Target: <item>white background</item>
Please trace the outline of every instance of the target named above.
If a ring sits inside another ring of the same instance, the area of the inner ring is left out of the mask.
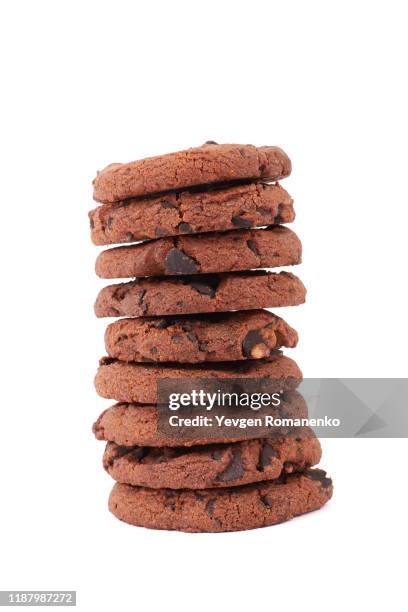
[[[102,352],[105,322],[94,319],[92,305],[101,283],[92,273],[97,249],[90,244],[87,211],[93,207],[91,182],[96,170],[111,162],[129,160],[201,144],[208,141],[281,145],[293,159],[293,175],[283,183],[296,200],[297,220],[293,226],[304,242],[304,264],[297,270],[309,289],[307,306],[279,311],[301,332],[301,342],[293,354],[306,376],[393,377],[407,375],[407,120],[405,2],[252,1],[160,2],[18,2],[2,2],[0,39],[2,64],[1,124],[1,347],[2,371],[0,589],[78,589],[78,609],[255,610],[406,609],[406,440],[326,440],[322,464],[334,477],[335,496],[324,510],[273,528],[235,534],[195,535],[150,531],[126,526],[107,512],[107,499],[112,483],[100,466],[103,444],[95,442],[89,428],[108,402],[98,398],[91,383]]]

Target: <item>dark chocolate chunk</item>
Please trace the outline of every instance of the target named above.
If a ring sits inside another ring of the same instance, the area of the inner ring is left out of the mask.
[[[239,448],[234,448],[232,452],[232,457],[229,463],[225,469],[217,476],[216,480],[221,482],[237,479],[243,476],[245,471],[243,466],[242,461],[241,453]]]
[[[242,346],[243,352],[246,357],[252,357],[252,349],[256,346],[260,344],[264,344],[264,340],[260,333],[256,330],[250,330],[247,334],[243,341]]]
[[[214,141],[208,140],[210,141],[207,141],[203,144],[207,145],[210,144],[217,145],[218,143]]]
[[[136,446],[137,447],[118,446],[115,451],[115,455],[109,459],[108,465],[112,466],[116,460],[127,455],[128,455],[130,459],[136,462],[142,459],[148,453],[148,449],[146,447],[142,447]]]
[[[106,224],[108,229],[111,229],[112,227],[113,218],[110,216],[108,216],[107,221],[107,223]]]
[[[158,226],[155,230],[155,236],[158,237],[162,237],[166,236],[166,232],[159,227]]]
[[[232,222],[236,227],[245,228],[250,228],[252,225],[251,221],[239,216],[235,216],[237,217],[232,217]]]
[[[162,208],[167,209],[177,208],[173,203],[166,200],[165,200],[160,203],[160,204]]]
[[[303,472],[304,476],[305,476],[313,480],[318,481],[320,482],[323,488],[327,488],[332,484],[332,480],[330,478],[326,477],[326,473],[324,470],[318,469],[308,469]]]
[[[259,458],[259,462],[257,468],[260,471],[264,471],[265,468],[271,464],[271,459],[277,456],[277,453],[267,442],[263,442],[261,449]]]
[[[198,339],[195,333],[196,332],[190,331],[186,333],[187,337],[192,343],[197,344],[198,344]]]
[[[261,495],[260,500],[265,507],[270,508],[271,508],[273,504],[272,503],[268,496],[262,496]]]
[[[89,218],[90,226],[91,230],[93,230],[95,225],[94,222],[93,218],[89,213]]]
[[[201,294],[210,296],[212,298],[215,296],[216,290],[211,286],[204,283],[196,282],[191,282],[190,284],[192,288],[193,288]]]
[[[247,245],[250,250],[256,255],[258,256],[259,254],[254,240],[249,239],[248,241],[247,239]]]
[[[218,450],[216,450],[211,453],[212,460],[213,459],[217,461],[221,460],[222,456],[222,452]]]
[[[192,233],[192,228],[189,223],[183,222],[178,225],[178,229],[183,233]]]
[[[198,272],[198,267],[194,259],[185,254],[182,250],[176,248],[172,248],[167,254],[165,261],[165,267],[166,273],[171,274],[190,274]]]

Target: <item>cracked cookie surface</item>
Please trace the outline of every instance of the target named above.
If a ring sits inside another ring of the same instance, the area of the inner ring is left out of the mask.
[[[133,317],[173,315],[199,313],[224,312],[234,310],[247,310],[297,305],[305,302],[306,290],[299,278],[288,272],[275,273],[263,271],[249,271],[214,274],[136,279],[130,282],[111,285],[103,288],[98,294],[95,305],[95,314],[99,317],[117,317],[122,316]]]
[[[244,530],[268,526],[292,519],[296,516],[319,509],[331,498],[333,490],[332,482],[321,469],[306,469],[304,472],[284,475],[280,479],[259,483],[218,489],[188,490],[154,489],[132,486],[120,483],[115,483],[109,499],[109,509],[118,518],[130,524],[156,529],[175,530],[190,532],[219,532]]]
[[[185,187],[246,179],[266,178],[275,180],[288,176],[291,171],[291,162],[283,150],[275,146],[256,147],[252,145],[222,144],[208,142],[201,146],[169,154],[147,158],[123,164],[119,163],[111,164],[98,173],[93,182],[95,200],[103,202],[111,202],[169,190],[179,189]]]
[[[259,268],[269,268],[299,264],[301,260],[301,243],[294,231],[282,226],[274,226],[265,229],[249,230],[240,230],[218,233],[212,233],[159,239],[131,246],[122,246],[106,250],[99,254],[95,267],[97,275],[102,278],[127,278],[148,276],[198,274],[248,270]]]
[[[265,310],[249,311],[200,315],[187,315],[183,317],[149,318],[134,318],[120,319],[108,325],[105,334],[105,346],[109,356],[123,361],[195,363],[267,358],[273,351],[282,347],[295,347],[298,339],[297,332],[281,318]]]
[[[245,185],[238,185],[215,189],[206,188],[198,192],[185,191],[139,200],[131,200],[103,205],[89,212],[92,242],[97,245],[126,243],[163,237],[264,226],[295,221],[292,197],[279,185],[275,184],[250,183]]]

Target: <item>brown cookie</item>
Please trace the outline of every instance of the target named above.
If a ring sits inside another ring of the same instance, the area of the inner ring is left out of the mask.
[[[301,260],[301,242],[293,231],[283,226],[273,226],[265,229],[234,231],[168,238],[164,238],[135,245],[118,247],[102,251],[96,261],[96,274],[102,278],[124,278],[167,275],[180,275],[200,273],[214,273],[247,270],[258,268],[271,268],[299,264]]]
[[[143,446],[119,446],[112,442],[108,442],[103,459],[104,468],[116,481],[135,486],[144,486],[152,488],[190,489],[201,489],[234,486],[275,479],[283,472],[289,473],[302,470],[318,463],[321,457],[321,448],[318,439],[311,435],[305,438],[296,438],[292,437],[251,440],[225,444],[212,444],[204,446],[155,448]]]
[[[105,333],[105,346],[109,356],[124,361],[141,362],[145,361],[187,363],[242,360],[268,357],[273,351],[282,347],[295,347],[298,339],[297,332],[282,319],[266,310],[249,311],[200,315],[187,315],[182,318],[141,318],[119,319],[108,326]]]
[[[177,438],[164,437],[157,431],[158,419],[158,414],[156,405],[147,405],[127,403],[118,403],[104,411],[93,425],[94,436],[99,440],[112,441],[121,446],[136,446],[165,447],[203,445],[216,442],[222,443],[238,441],[244,439],[253,439],[271,436],[270,427],[257,427],[252,429],[241,429],[237,438],[230,434],[228,437],[189,437],[187,435]],[[286,393],[280,406],[270,411],[271,415],[278,417],[305,419],[308,415],[307,405],[302,395],[295,391]],[[305,433],[302,429],[301,435],[306,438]],[[292,432],[288,431],[288,435]]]
[[[95,313],[97,317],[116,317],[120,316],[137,317],[148,316],[181,315],[193,313],[207,313],[298,305],[305,301],[306,290],[299,278],[288,272],[273,273],[264,271],[248,271],[222,274],[156,278],[150,279],[137,279],[131,282],[106,286],[99,292],[95,305]]]
[[[249,145],[207,143],[202,146],[164,155],[148,158],[123,164],[119,163],[111,164],[97,174],[93,182],[95,200],[103,202],[111,202],[163,191],[181,189],[185,187],[237,180],[267,178],[275,180],[288,176],[291,171],[291,163],[288,157],[280,148],[273,146],[256,147]]]
[[[176,530],[188,532],[217,532],[245,530],[272,525],[288,520],[294,517],[320,508],[331,498],[333,489],[331,479],[326,477],[326,472],[319,469],[306,469],[303,473],[287,474],[276,480],[234,487],[215,489],[205,489],[200,491],[145,488],[116,483],[109,498],[109,509],[118,518],[130,524],[156,529]]]
[[[159,379],[220,379],[243,378],[253,379],[264,378],[270,379],[271,387],[274,381],[284,389],[295,388],[301,382],[302,374],[296,363],[291,359],[282,355],[276,355],[264,360],[233,362],[214,363],[209,366],[205,364],[180,365],[166,364],[145,364],[124,362],[105,357],[101,359],[99,368],[95,378],[95,388],[99,395],[106,398],[120,401],[152,404],[157,403],[157,383]]]
[[[237,185],[215,190],[209,189],[198,192],[187,191],[179,193],[171,193],[158,197],[139,200],[131,200],[100,206],[89,213],[92,241],[97,245],[133,242],[161,237],[264,226],[275,224],[292,222],[295,218],[292,197],[278,184],[251,183],[244,185]]]

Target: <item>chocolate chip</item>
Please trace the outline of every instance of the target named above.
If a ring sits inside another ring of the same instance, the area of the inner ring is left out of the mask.
[[[182,342],[181,341],[183,340],[183,336],[179,334],[172,334],[170,339],[176,343]]]
[[[161,207],[165,209],[170,209],[177,208],[172,202],[164,200],[160,204]]]
[[[182,250],[176,248],[172,248],[167,254],[165,261],[165,270],[167,274],[192,274],[198,272],[198,267],[194,259],[185,254]]]
[[[219,473],[216,478],[217,481],[223,481],[221,482],[238,479],[243,476],[244,472],[244,466],[243,468],[241,453],[239,448],[234,448],[232,452],[232,457],[229,463],[223,472]]]
[[[131,241],[135,241],[134,236],[135,235],[131,232],[127,232],[126,235],[126,241],[131,242]]]
[[[192,343],[197,344],[198,344],[198,339],[196,335],[193,331],[190,331],[186,333],[187,337]]]
[[[263,207],[258,207],[257,210],[257,212],[261,213],[264,216],[270,216],[271,214],[271,210],[267,208]]]
[[[272,501],[267,497],[269,496],[262,496],[261,495],[260,500],[265,507],[270,508],[273,506]]]
[[[162,229],[159,227],[158,226],[155,230],[155,236],[158,237],[162,237],[166,236],[166,232]]]
[[[207,503],[205,507],[205,512],[210,516],[212,516],[214,512],[215,508],[216,500],[214,499],[210,499]]]
[[[113,291],[112,298],[115,300],[122,301],[125,297],[127,295],[128,291],[129,288],[127,284],[119,284],[117,288]]]
[[[89,216],[90,227],[92,231],[93,230],[95,226],[95,224],[92,216],[90,215]]]
[[[262,471],[271,464],[271,458],[277,457],[277,453],[267,442],[263,442],[261,447],[258,465],[257,467],[258,471]]]
[[[247,241],[247,245],[250,250],[256,255],[258,256],[259,255],[259,251],[258,251],[254,240],[250,239],[248,240]]]
[[[192,228],[189,223],[183,222],[178,225],[178,227],[179,231],[183,233],[192,233]]]
[[[199,350],[203,352],[206,351],[206,350],[208,346],[208,342],[204,341],[199,343]]]
[[[266,348],[264,340],[259,331],[255,330],[250,330],[247,334],[244,339],[242,344],[242,348],[243,352],[246,357],[255,357],[254,352],[254,348],[262,344]],[[265,351],[263,355],[259,355],[262,357],[266,355],[267,351]]]
[[[150,352],[153,354],[157,354],[158,350],[157,347],[153,346],[152,348],[151,346]]]
[[[212,298],[214,297],[216,292],[214,288],[209,285],[203,283],[197,282],[191,282],[191,287],[201,294],[210,296]]]
[[[324,470],[318,469],[308,469],[303,472],[303,475],[311,479],[311,480],[318,481],[320,482],[323,488],[327,488],[332,485],[332,481],[330,478],[326,477],[326,473]]]
[[[234,216],[236,217],[232,217],[232,222],[236,227],[245,228],[249,228],[253,225],[251,221],[239,216]]]
[[[118,446],[115,450],[115,454],[109,460],[107,465],[112,466],[116,460],[127,455],[128,455],[130,459],[136,462],[143,458],[148,452],[148,448],[144,447],[140,447],[136,446],[137,447]]]
[[[203,144],[207,145],[210,144],[215,145],[219,144],[217,142],[209,140],[210,141],[207,141]]]
[[[106,224],[108,229],[111,229],[112,227],[113,218],[110,216],[108,216],[107,221],[107,223]]]

